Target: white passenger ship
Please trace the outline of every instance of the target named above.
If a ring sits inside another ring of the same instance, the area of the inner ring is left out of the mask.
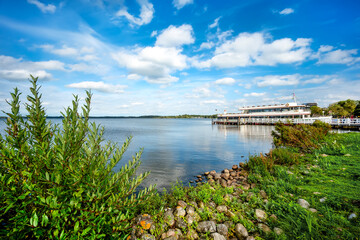
[[[316,120],[320,120],[324,122],[331,122],[331,117],[310,117],[311,114],[310,107],[318,104],[314,103],[302,104],[297,104],[296,99],[294,94],[294,102],[290,102],[285,104],[263,105],[259,106],[251,106],[243,107],[239,108],[239,113],[226,113],[226,111],[222,114],[218,114],[217,119],[212,122],[215,124],[229,124],[233,125],[248,124],[274,124],[278,122],[300,124],[308,124],[312,123]]]

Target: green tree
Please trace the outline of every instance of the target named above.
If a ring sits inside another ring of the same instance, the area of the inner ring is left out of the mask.
[[[330,114],[337,117],[349,117],[353,114],[356,107],[356,101],[349,99],[348,99],[344,101],[341,101],[331,104],[328,109]]]
[[[311,106],[310,111],[311,109],[311,116],[321,116],[323,115],[323,111],[322,108],[321,108],[317,106]]]
[[[140,164],[141,151],[116,173],[113,169],[119,162],[129,145],[131,138],[126,139],[121,148],[110,142],[104,143],[103,133],[104,129],[94,123],[89,123],[91,94],[87,92],[86,102],[79,115],[79,98],[75,96],[71,107],[66,108],[64,114],[61,128],[46,120],[45,110],[42,105],[37,79],[31,76],[31,94],[27,98],[26,109],[28,113],[25,120],[20,114],[20,94],[17,88],[11,94],[12,100],[8,103],[11,107],[11,112],[7,113],[6,134],[0,136],[0,238],[15,239],[39,238],[44,239],[78,239],[119,238],[125,236],[140,205],[145,203],[153,193],[154,187],[146,188],[140,191],[136,190],[140,183],[148,176],[149,172],[134,176],[136,170]]]
[[[358,103],[354,111],[353,115],[357,117],[360,117],[360,101],[358,101]]]

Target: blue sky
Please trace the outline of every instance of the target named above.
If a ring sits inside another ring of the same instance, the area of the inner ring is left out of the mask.
[[[86,89],[91,89],[93,93],[92,116],[119,116],[197,114],[215,114],[223,111],[236,112],[239,106],[280,103],[288,102],[294,91],[300,102],[316,102],[321,106],[344,99],[360,99],[360,2],[347,0],[341,1],[329,0],[325,1],[307,0],[300,1],[236,0],[217,1],[201,0],[68,0],[61,1],[28,0],[0,0],[0,107],[3,111],[8,109],[5,99],[9,99],[9,92],[16,86],[23,92],[23,103],[27,93],[29,73],[41,79],[44,104],[48,114],[57,116],[64,107],[70,105],[74,93],[84,98]]]

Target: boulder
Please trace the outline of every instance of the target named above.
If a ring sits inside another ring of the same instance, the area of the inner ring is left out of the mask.
[[[246,239],[248,237],[248,233],[247,229],[241,224],[239,223],[235,225],[235,235],[236,235],[238,239]]]
[[[217,173],[216,173],[213,175],[215,180],[217,180],[221,179],[221,174]]]
[[[184,218],[178,217],[176,217],[175,226],[180,229],[188,227],[187,226],[187,225],[183,219]]]
[[[181,200],[178,201],[178,206],[180,206],[185,209],[187,207],[187,203]]]
[[[220,179],[220,185],[223,187],[227,187],[227,181],[224,179]]]
[[[188,216],[187,214],[185,218],[188,226],[191,226],[194,221],[194,217],[188,214]]]
[[[209,232],[211,233],[216,232],[216,225],[214,221],[201,221],[203,222],[199,222],[196,230],[201,233],[205,233]]]
[[[195,230],[190,228],[185,237],[187,238],[185,239],[194,240],[199,239],[199,237],[196,231]]]
[[[302,199],[298,199],[297,203],[302,207],[307,209],[308,207],[309,209],[310,205],[306,200]]]
[[[192,206],[188,206],[186,210],[187,214],[188,215],[193,216],[195,212],[195,208]]]

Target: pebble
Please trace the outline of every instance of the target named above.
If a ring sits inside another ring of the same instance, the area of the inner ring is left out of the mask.
[[[226,240],[226,238],[222,235],[221,234],[214,232],[216,233],[212,233],[211,236],[213,239],[214,240]]]
[[[259,223],[258,225],[259,229],[266,233],[267,234],[271,232],[271,229],[265,224]]]
[[[216,209],[218,212],[223,213],[227,212],[227,206],[223,205],[219,205]]]
[[[218,224],[217,227],[217,232],[222,235],[226,237],[227,237],[228,233],[228,227],[224,224]]]
[[[166,224],[170,226],[174,225],[175,222],[173,213],[171,209],[167,209],[164,214],[164,220]]]
[[[317,211],[317,210],[313,208],[309,208],[309,212],[310,211],[314,213],[318,212]]]
[[[321,203],[325,202],[327,198],[325,197],[324,197],[319,200]]]
[[[275,227],[274,229],[273,229],[275,234],[277,235],[281,235],[283,232],[284,231],[280,228]]]
[[[179,200],[178,203],[179,206],[185,209],[187,207],[187,203],[181,200]]]
[[[175,217],[181,217],[185,216],[186,212],[181,206],[177,206],[175,211],[174,214]]]

